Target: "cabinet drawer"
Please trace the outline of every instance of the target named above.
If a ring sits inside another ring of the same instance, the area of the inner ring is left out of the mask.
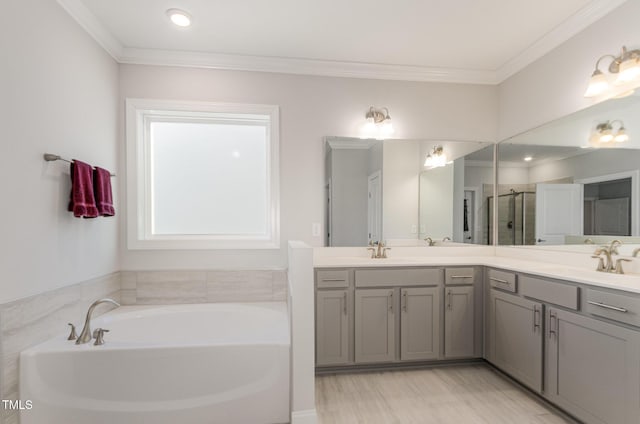
[[[527,276],[520,276],[519,281],[519,289],[521,294],[528,297],[575,310],[579,310],[579,287],[573,286],[538,278]]]
[[[424,269],[411,269],[357,270],[355,272],[355,287],[380,287],[397,286],[401,285],[405,287],[410,286],[440,285],[443,281],[443,270],[436,268],[428,268]]]
[[[316,282],[317,288],[345,288],[349,287],[348,270],[344,269],[345,270],[318,270],[316,273]]]
[[[633,296],[632,294],[622,294],[612,293],[591,289],[587,289],[585,299],[585,311],[593,315],[608,318],[617,321],[640,327],[640,297]]]
[[[491,287],[497,288],[515,293],[517,292],[517,287],[516,274],[511,272],[501,271],[493,269],[488,269],[488,277]]]
[[[469,285],[474,283],[474,279],[475,271],[473,267],[466,267],[462,268],[445,268],[445,285]]]

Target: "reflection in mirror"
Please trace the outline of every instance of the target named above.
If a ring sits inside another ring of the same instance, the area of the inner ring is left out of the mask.
[[[610,100],[500,143],[498,149],[497,236],[499,245],[545,245],[549,246],[599,244],[619,239],[626,243],[640,243],[640,139],[640,99],[637,95],[624,98]],[[489,214],[493,216],[493,209],[489,206]],[[494,231],[490,224],[490,239]]]
[[[326,231],[325,246],[364,246],[371,242],[383,241],[390,245],[425,245],[424,238],[429,237],[436,241],[436,245],[443,245],[442,239],[446,237],[459,242],[464,242],[464,205],[465,187],[470,187],[467,226],[474,229],[467,231],[470,236],[468,243],[486,243],[487,238],[480,225],[487,216],[474,214],[474,209],[481,208],[486,199],[480,179],[475,179],[479,184],[468,186],[465,181],[464,157],[485,147],[489,143],[469,142],[437,142],[417,140],[367,140],[339,137],[326,137],[325,183]],[[427,155],[433,152],[434,146],[443,146],[443,152],[448,158],[445,162],[445,166],[431,169],[424,166]],[[492,152],[489,160],[476,165],[482,172],[482,178],[491,181],[493,173]],[[428,182],[432,183],[430,191],[427,187]],[[454,163],[459,167],[454,172]]]
[[[443,151],[448,154],[449,161],[442,167],[426,167],[420,175],[420,239],[430,238],[438,245],[448,237],[455,243],[480,244],[489,244],[488,225],[488,202],[493,193],[493,146],[485,143],[457,142],[443,144]]]

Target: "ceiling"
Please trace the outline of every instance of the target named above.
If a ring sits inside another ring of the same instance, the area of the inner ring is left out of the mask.
[[[405,0],[378,2],[359,0],[325,0],[321,2],[300,0],[134,0],[57,0],[118,62],[212,67],[216,68],[423,81],[442,81],[495,84],[521,69],[626,1],[624,0]],[[194,24],[186,29],[176,27],[170,23],[165,13],[168,8],[180,8],[192,14]]]

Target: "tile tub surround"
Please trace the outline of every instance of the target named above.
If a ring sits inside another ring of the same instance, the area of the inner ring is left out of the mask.
[[[246,270],[238,271],[208,270],[204,271],[122,271],[26,298],[0,305],[0,399],[18,399],[18,358],[21,351],[67,331],[66,323],[73,322],[80,333],[87,309],[93,301],[106,297],[114,299],[124,305],[226,302],[287,301],[287,274],[285,270]],[[0,407],[0,424],[15,424],[19,422],[17,411],[8,411]],[[111,309],[111,305],[99,305],[94,312],[95,317]]]
[[[222,270],[210,270],[207,271],[121,271],[122,289],[121,295],[123,303],[127,305],[140,304],[166,304],[191,303],[287,301],[287,275],[285,270],[244,270],[240,271]]]
[[[86,281],[70,286],[0,305],[0,399],[18,399],[18,360],[20,351],[67,331],[67,322],[73,322],[80,332],[86,312],[90,304],[97,299],[107,297],[120,301],[120,273],[113,273],[108,275]],[[7,424],[19,423],[17,411],[6,410],[0,407],[0,422]],[[95,316],[101,315],[114,307],[110,305],[99,305],[94,312]]]

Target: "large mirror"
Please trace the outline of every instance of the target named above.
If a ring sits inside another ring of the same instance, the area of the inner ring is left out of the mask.
[[[502,142],[498,146],[497,229],[497,244],[525,246],[569,246],[605,243],[617,238],[626,243],[640,243],[640,97],[632,95],[627,97],[609,100]],[[493,202],[490,202],[489,213],[493,217]],[[489,233],[492,240],[494,232],[491,226]]]
[[[391,245],[426,245],[425,238],[435,246],[452,246],[458,243],[489,244],[488,228],[488,201],[493,189],[493,143],[458,141],[391,140],[368,140],[340,137],[326,137],[326,182],[325,187],[327,228],[325,246],[363,246],[371,242],[383,241]],[[430,162],[425,164],[428,156]]]

